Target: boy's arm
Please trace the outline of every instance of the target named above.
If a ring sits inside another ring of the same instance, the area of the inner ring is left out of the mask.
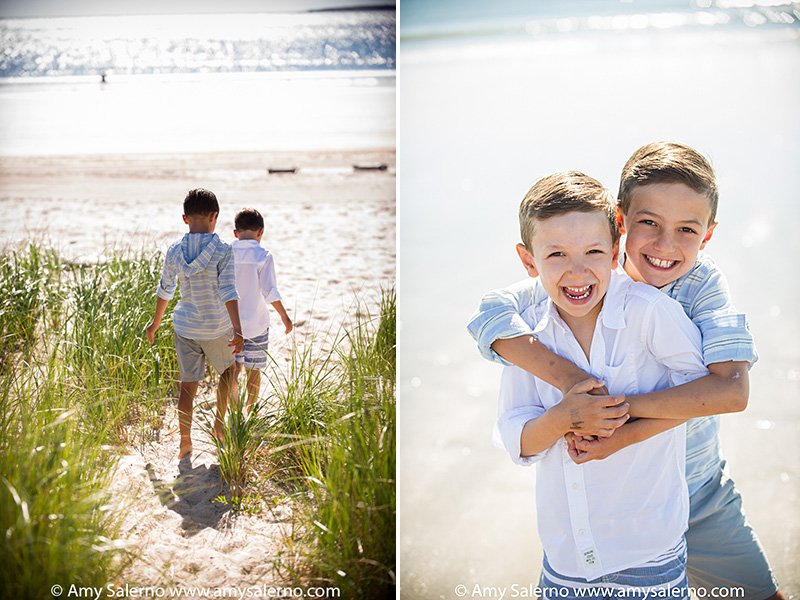
[[[154,342],[155,333],[159,327],[169,301],[166,299],[159,296],[157,298],[154,318],[151,323],[146,329],[147,338],[152,345]]]
[[[632,416],[660,418],[689,418],[742,411],[746,409],[749,397],[749,368],[757,360],[758,356],[745,315],[736,310],[732,303],[728,285],[724,275],[709,257],[703,257],[700,269],[694,278],[700,283],[693,287],[686,287],[685,297],[680,299],[686,304],[689,316],[701,332],[703,358],[709,372],[707,376],[666,390],[630,397]]]
[[[505,367],[498,402],[498,418],[496,431],[504,449],[508,451],[514,461],[520,464],[530,464],[568,432],[603,435],[609,435],[627,420],[627,405],[619,403],[625,398],[621,396],[588,396],[584,393],[594,384],[590,380],[576,386],[560,402],[545,410],[532,375],[516,367]]]
[[[239,296],[235,284],[235,266],[232,248],[228,246],[227,250],[221,258],[217,266],[217,273],[220,297],[226,308],[233,328],[233,335],[228,345],[234,348],[232,353],[235,354],[242,352],[244,345],[238,303]]]
[[[534,335],[523,335],[518,337],[506,339],[496,339],[492,347],[502,358],[558,388],[565,396],[574,385],[593,378],[568,360],[551,351],[537,340]],[[605,389],[602,385],[597,389]]]
[[[234,348],[232,353],[235,354],[241,353],[244,347],[244,342],[238,307],[238,299],[233,299],[225,303],[225,306],[229,315],[233,328],[233,336],[228,345]]]
[[[592,377],[572,363],[556,354],[537,341],[532,330],[520,315],[530,306],[544,298],[544,292],[537,279],[529,279],[500,290],[495,290],[484,295],[478,308],[469,321],[467,329],[477,343],[480,353],[487,359],[508,365],[513,364],[549,383],[565,394],[575,385]]]
[[[285,329],[285,334],[289,334],[293,328],[293,324],[286,311],[282,304],[282,300],[278,300],[271,303],[273,307],[278,313],[284,325]]]
[[[722,363],[715,363],[708,365],[709,374],[703,377],[675,387],[643,394],[627,396],[631,416],[641,418],[688,419],[698,417],[743,411],[747,406],[749,394],[749,383],[748,362],[729,361]]]
[[[501,338],[512,338],[524,335],[533,335],[533,331],[520,316],[526,309],[544,297],[541,286],[536,279],[526,279],[503,289],[490,291],[484,295],[477,310],[472,315],[467,325],[468,331],[475,341],[482,356],[488,360],[501,363],[507,366],[511,364],[500,357],[492,348],[492,343]]]
[[[154,339],[155,333],[159,327],[169,302],[174,296],[175,291],[177,287],[177,271],[172,263],[169,252],[168,251],[162,271],[162,275],[157,288],[157,299],[154,317],[151,323],[146,329],[146,334],[151,344],[154,343]]]
[[[689,419],[640,419],[626,423],[614,432],[613,436],[602,438],[588,439],[570,432],[566,436],[568,444],[568,452],[573,461],[577,464],[582,464],[594,460],[601,460],[606,458],[626,447],[643,441],[686,422]]]

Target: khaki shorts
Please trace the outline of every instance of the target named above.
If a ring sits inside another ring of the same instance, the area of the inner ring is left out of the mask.
[[[715,588],[744,588],[746,600],[763,600],[777,592],[778,586],[758,537],[747,520],[743,509],[741,496],[729,477],[723,460],[722,468],[690,498],[690,510],[689,527],[686,536],[688,551],[688,566],[687,571],[690,587],[711,590]]]
[[[174,337],[181,382],[196,382],[205,379],[205,360],[206,358],[217,373],[221,374],[233,364],[234,360],[232,349],[228,344],[233,334],[232,328],[224,335],[212,340],[197,340],[186,338],[175,333]]]

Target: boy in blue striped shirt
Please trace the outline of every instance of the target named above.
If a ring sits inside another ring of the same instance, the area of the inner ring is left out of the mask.
[[[244,344],[239,314],[232,247],[214,233],[220,208],[215,195],[210,190],[200,188],[189,191],[184,200],[183,219],[190,231],[171,246],[166,253],[162,276],[157,291],[157,299],[154,318],[145,331],[151,344],[169,302],[173,297],[179,279],[181,286],[181,297],[173,312],[174,335],[181,382],[178,404],[180,436],[179,460],[192,453],[191,429],[193,402],[199,383],[205,376],[205,364],[206,358],[220,375],[217,393],[217,408],[213,436],[221,435],[229,397],[235,383],[234,355],[242,351]]]
[[[728,473],[719,445],[719,414],[745,410],[749,394],[748,370],[758,357],[745,315],[733,308],[725,276],[703,249],[715,231],[718,190],[712,167],[701,154],[686,145],[656,141],[637,150],[623,167],[618,202],[618,218],[621,232],[626,234],[623,270],[634,280],[651,284],[678,301],[702,334],[704,360],[710,375],[670,389],[624,398],[629,405],[628,415],[608,417],[614,407],[592,411],[597,404],[587,390],[595,394],[605,392],[603,384],[537,342],[530,327],[518,316],[545,295],[541,287],[526,282],[485,295],[467,327],[486,359],[513,363],[560,389],[565,396],[584,396],[585,413],[575,418],[585,422],[587,430],[605,427],[607,437],[588,439],[568,434],[571,458],[578,464],[605,458],[622,449],[687,421],[686,477],[690,496],[689,528],[686,534],[689,585],[698,589],[742,588],[748,600],[784,600],[758,538],[745,518],[740,496]]]

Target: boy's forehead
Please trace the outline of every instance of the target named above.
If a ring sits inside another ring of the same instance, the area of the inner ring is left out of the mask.
[[[684,220],[695,220],[704,224],[708,222],[711,214],[711,200],[708,195],[697,191],[682,182],[673,182],[669,183],[653,183],[636,187],[632,190],[630,204],[628,212],[649,212],[656,215],[670,213]]]
[[[579,211],[574,211],[550,217],[546,219],[536,219],[532,220],[533,228],[533,236],[542,242],[557,243],[561,241],[570,243],[578,241],[583,242],[589,241],[587,235],[603,239],[612,239],[612,234],[606,213],[598,211],[583,212]],[[577,229],[581,230],[582,235],[576,235]]]

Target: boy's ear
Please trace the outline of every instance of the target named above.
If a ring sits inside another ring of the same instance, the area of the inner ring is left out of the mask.
[[[189,223],[187,218],[185,214],[184,215],[183,213],[182,218],[184,222],[184,223],[188,225]]]
[[[215,223],[217,220],[219,212],[212,212],[208,214],[209,223]]]
[[[264,227],[262,227],[258,230],[257,235],[257,237],[259,237],[263,236],[264,231]]]
[[[238,234],[238,230],[236,229],[233,230],[234,236],[237,240],[239,238]]]
[[[525,268],[529,276],[534,278],[538,276],[538,272],[533,261],[533,257],[528,251],[524,244],[518,243],[516,246],[517,253]]]
[[[701,251],[705,247],[710,240],[716,227],[718,223],[714,222],[708,229],[704,238],[700,246]]]
[[[616,219],[620,235],[626,234],[624,224],[623,214],[619,206],[617,206],[616,211]]]
[[[612,270],[616,270],[619,264],[619,259],[620,241],[621,240],[617,239],[613,246],[612,251]]]

